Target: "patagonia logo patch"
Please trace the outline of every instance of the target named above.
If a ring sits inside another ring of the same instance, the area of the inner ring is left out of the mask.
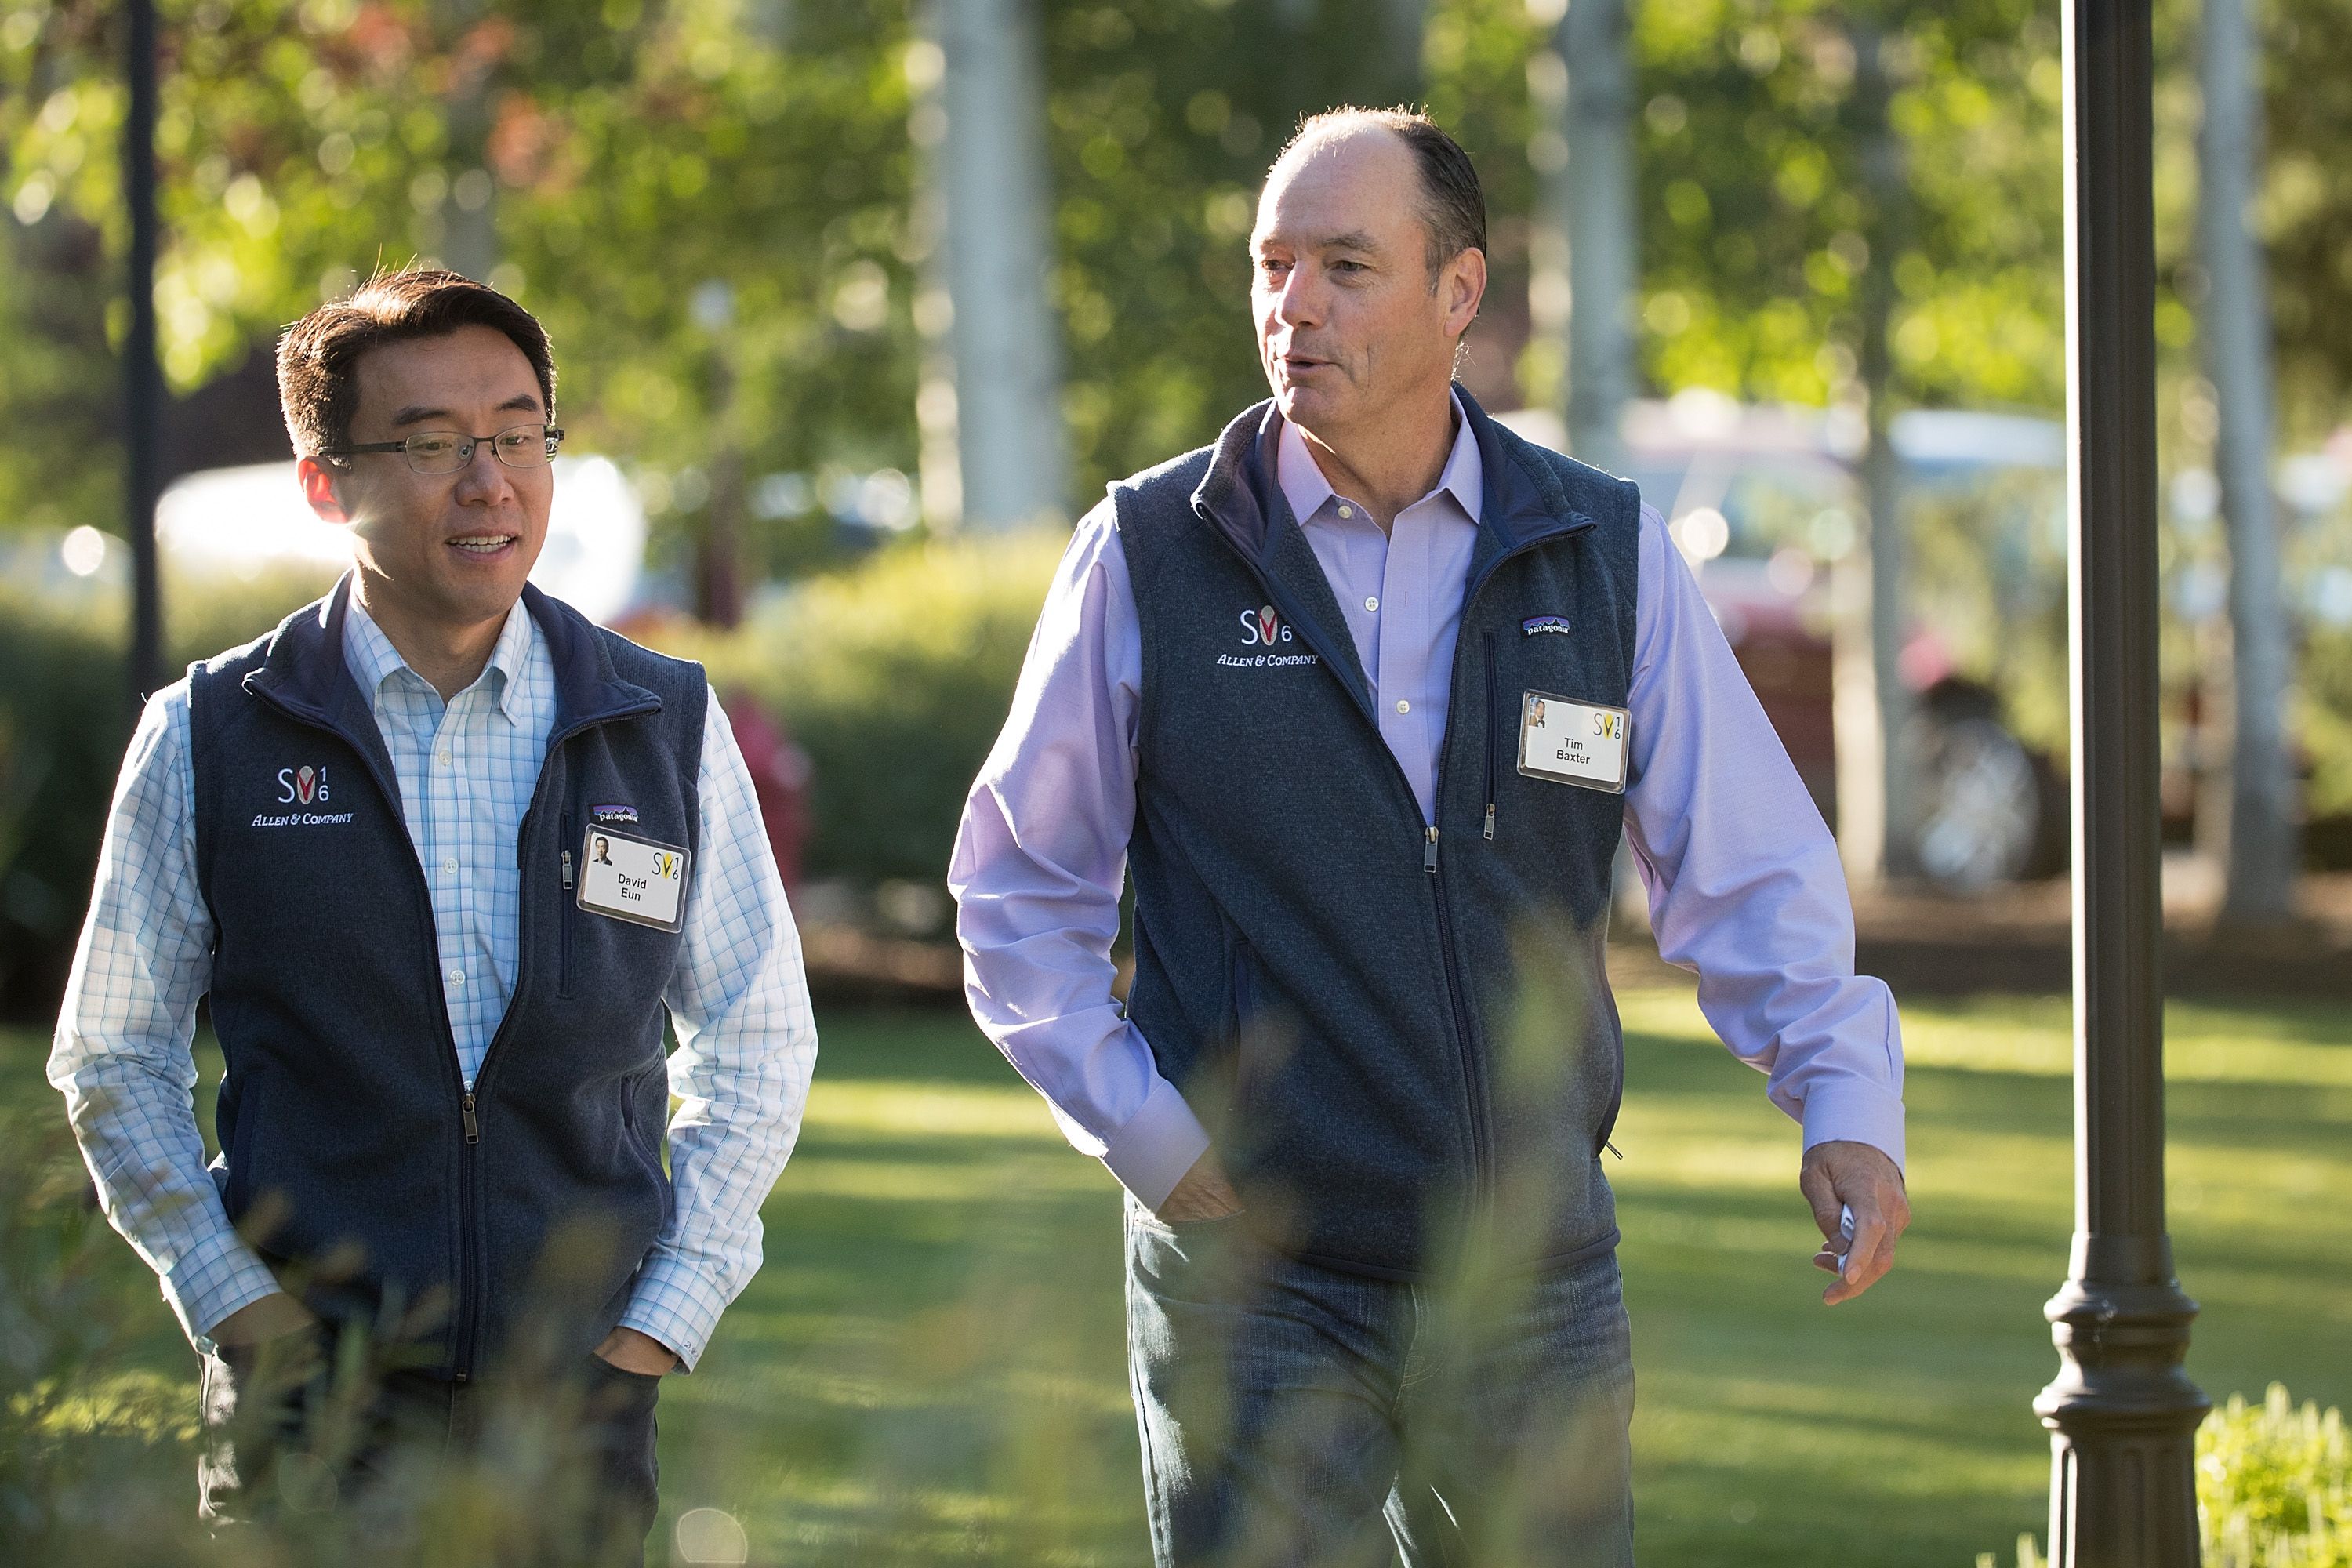
[[[1542,616],[1527,618],[1522,624],[1523,635],[1530,637],[1542,634],[1568,635],[1571,630],[1571,624],[1567,617],[1557,616]]]
[[[636,825],[639,821],[638,812],[633,805],[615,804],[593,805],[590,809],[593,821],[604,825],[623,824]]]

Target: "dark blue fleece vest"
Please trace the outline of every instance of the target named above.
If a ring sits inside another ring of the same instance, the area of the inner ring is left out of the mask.
[[[584,1353],[616,1321],[672,1202],[660,1154],[667,1110],[662,994],[678,953],[679,935],[580,910],[568,886],[589,803],[634,805],[636,835],[698,850],[698,775],[707,688],[699,667],[651,654],[528,587],[524,597],[553,658],[558,703],[550,745],[516,847],[521,877],[520,963],[509,1007],[467,1097],[446,1016],[428,887],[405,827],[393,763],[341,653],[348,580],[326,601],[297,613],[269,637],[189,671],[198,879],[217,929],[210,1009],[225,1058],[215,1168],[228,1213],[288,1286],[327,1319],[369,1321],[405,1340],[417,1364],[464,1378],[525,1340],[548,1354]],[[282,802],[304,769],[331,782],[327,798]]]
[[[1517,772],[1521,696],[1531,689],[1615,707],[1626,703],[1634,637],[1639,503],[1633,486],[1522,441],[1461,395],[1485,469],[1485,491],[1461,622],[1433,826],[1380,733],[1370,689],[1326,576],[1274,479],[1276,416],[1263,404],[1233,421],[1215,445],[1112,488],[1142,633],[1138,816],[1132,837],[1136,968],[1129,1011],[1167,1075],[1211,1130],[1258,1232],[1274,1246],[1339,1268],[1397,1279],[1417,1275],[1478,1227],[1514,1262],[1539,1263],[1614,1245],[1613,1205],[1597,1163],[1620,1100],[1622,1049],[1602,962],[1612,860],[1622,826],[1622,798]]]

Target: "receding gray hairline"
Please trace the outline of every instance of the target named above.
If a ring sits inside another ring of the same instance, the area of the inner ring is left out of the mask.
[[[1351,105],[1306,117],[1295,135],[1268,167],[1259,193],[1260,206],[1277,174],[1287,165],[1303,162],[1326,148],[1373,132],[1385,133],[1407,160],[1415,188],[1414,216],[1424,231],[1424,262],[1433,291],[1444,265],[1473,246],[1463,246],[1450,255],[1439,256],[1442,203],[1412,142],[1390,118],[1401,110]]]

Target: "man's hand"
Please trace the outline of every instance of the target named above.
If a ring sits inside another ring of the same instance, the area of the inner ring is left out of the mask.
[[[669,1373],[679,1364],[679,1356],[650,1336],[627,1327],[615,1327],[594,1350],[595,1355],[619,1369],[642,1375],[657,1376]]]
[[[1834,1305],[1863,1293],[1892,1268],[1896,1240],[1910,1222],[1910,1214],[1902,1174],[1892,1160],[1877,1148],[1855,1142],[1835,1141],[1815,1145],[1805,1152],[1799,1184],[1832,1253],[1841,1248],[1840,1205],[1852,1209],[1855,1227],[1843,1270],[1823,1295],[1825,1304]]]
[[[1203,1152],[1154,1212],[1162,1222],[1172,1224],[1221,1219],[1238,1213],[1242,1205],[1213,1149]]]
[[[208,1337],[219,1347],[241,1347],[256,1345],[315,1328],[319,1320],[292,1295],[279,1290],[251,1302],[235,1311],[213,1328]]]

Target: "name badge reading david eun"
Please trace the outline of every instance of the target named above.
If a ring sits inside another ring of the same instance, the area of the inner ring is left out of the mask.
[[[577,902],[583,910],[672,931],[682,929],[689,854],[687,850],[620,834],[604,826],[591,826],[584,836]]]
[[[1620,795],[1626,787],[1630,718],[1626,710],[1588,703],[1553,694],[1530,690],[1524,694],[1518,770],[1523,774]]]

